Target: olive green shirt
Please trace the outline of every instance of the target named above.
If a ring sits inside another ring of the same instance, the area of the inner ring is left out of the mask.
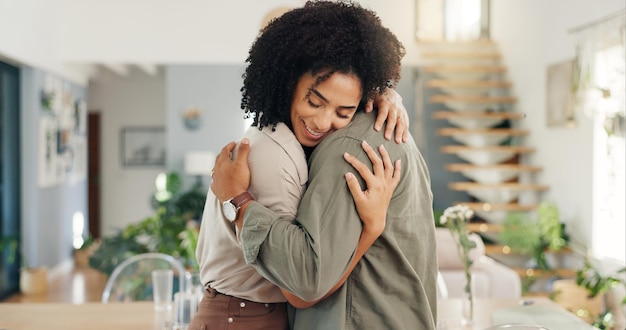
[[[255,201],[250,204],[245,213],[241,239],[245,260],[270,281],[309,301],[322,297],[333,287],[348,267],[357,247],[362,225],[344,177],[345,172],[358,173],[343,158],[343,153],[348,152],[367,164],[371,164],[360,144],[363,139],[373,146],[384,144],[392,160],[402,159],[401,181],[394,193],[388,210],[385,230],[364,255],[342,287],[327,299],[308,309],[297,309],[291,316],[293,329],[436,329],[436,283],[437,265],[435,233],[429,175],[426,165],[413,140],[402,144],[385,140],[382,133],[372,129],[375,118],[374,114],[358,113],[350,125],[332,134],[319,144],[309,160],[309,183],[300,205],[295,223],[280,220],[279,216]]]

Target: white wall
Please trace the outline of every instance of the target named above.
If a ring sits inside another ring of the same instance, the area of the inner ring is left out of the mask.
[[[90,82],[88,100],[90,113],[96,111],[101,113],[101,225],[102,235],[107,235],[132,223],[136,223],[154,214],[150,204],[150,197],[155,189],[154,181],[158,173],[165,171],[165,167],[123,167],[120,155],[120,132],[123,127],[136,126],[156,126],[165,127],[165,81],[162,72],[155,76],[150,76],[138,71],[131,71],[128,76],[122,77],[106,72],[100,75],[98,80]]]
[[[69,62],[112,62],[133,63],[137,62],[187,64],[208,63],[240,64],[245,60],[249,47],[256,36],[266,14],[277,7],[302,5],[302,0],[240,0],[218,1],[196,0],[175,1],[167,0],[58,0],[61,6],[59,23],[60,35],[59,43],[60,56]],[[409,46],[413,40],[413,0],[368,0],[361,2],[364,7],[369,7],[377,11],[384,22]]]
[[[0,57],[56,73],[81,84],[86,84],[92,71],[89,65],[95,63],[128,64],[242,64],[266,14],[278,7],[303,5],[303,0],[239,0],[221,1],[195,0],[176,1],[164,0],[0,0]],[[362,5],[376,10],[383,21],[407,47],[406,63],[416,62],[414,36],[414,0],[362,0]]]
[[[67,65],[58,52],[62,37],[59,33],[57,11],[60,4],[59,0],[0,0],[0,59],[7,59],[16,64],[23,64],[39,68],[57,74],[78,84],[85,85],[88,80],[82,65]]]
[[[623,0],[535,0],[492,0],[492,37],[500,47],[513,85],[513,92],[519,99],[518,110],[527,114],[527,118],[520,122],[523,127],[530,129],[531,133],[525,141],[526,145],[536,147],[537,152],[528,159],[530,164],[543,166],[544,170],[537,178],[537,182],[550,186],[550,191],[545,194],[545,199],[556,202],[564,219],[575,239],[580,239],[590,248],[592,233],[592,125],[591,120],[580,113],[576,114],[577,124],[575,128],[554,128],[546,126],[546,70],[549,65],[575,58],[575,37],[567,32],[573,28],[602,17],[624,8],[625,4]]]

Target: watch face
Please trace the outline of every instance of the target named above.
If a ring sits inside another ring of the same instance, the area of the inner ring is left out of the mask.
[[[222,205],[222,210],[225,217],[230,221],[234,221],[236,218],[236,209],[234,205],[232,204],[230,200],[225,202]]]

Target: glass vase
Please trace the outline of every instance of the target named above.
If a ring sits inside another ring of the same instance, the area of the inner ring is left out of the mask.
[[[463,326],[473,326],[475,323],[475,279],[474,275],[470,274],[466,279],[466,281],[463,292],[462,301],[462,318],[461,322]]]

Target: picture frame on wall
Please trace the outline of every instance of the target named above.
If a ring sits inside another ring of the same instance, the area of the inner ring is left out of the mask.
[[[571,87],[572,83],[572,71],[576,61],[572,59],[556,63],[548,66],[547,70],[546,99],[546,125],[549,127],[568,127],[575,126],[574,103],[574,95]]]
[[[47,188],[57,185],[61,180],[61,172],[59,168],[58,149],[58,140],[57,136],[58,128],[58,123],[55,116],[41,116],[39,120],[39,139],[38,144],[39,148],[38,153],[38,186],[41,188]]]
[[[121,129],[120,137],[121,145],[121,155],[122,165],[126,167],[157,166],[165,166],[165,131],[164,127],[125,127]]]

